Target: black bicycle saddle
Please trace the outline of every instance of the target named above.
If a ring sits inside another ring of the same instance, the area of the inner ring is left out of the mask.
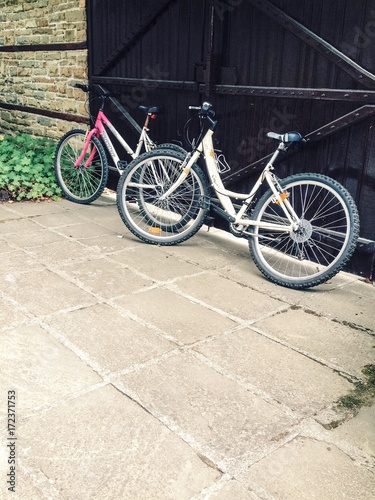
[[[294,131],[293,131],[282,134],[278,134],[273,132],[269,132],[267,133],[267,137],[278,140],[278,141],[286,143],[295,142],[300,142],[304,140],[303,136],[298,132]]]
[[[161,107],[157,106],[147,106],[139,105],[138,108],[146,114],[155,115],[160,114],[164,111],[163,110]]]

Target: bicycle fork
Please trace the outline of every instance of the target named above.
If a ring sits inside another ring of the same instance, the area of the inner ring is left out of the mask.
[[[280,206],[291,225],[293,230],[295,231],[299,228],[300,219],[297,215],[294,209],[289,201],[289,194],[286,190],[282,188],[275,175],[268,169],[264,171],[264,175],[270,188],[275,196],[273,200],[274,203]]]
[[[173,184],[167,191],[160,196],[159,200],[162,201],[166,199],[172,193],[183,183],[189,174],[192,166],[198,159],[201,153],[199,148],[192,153],[193,154],[189,153],[181,166],[181,173],[177,180]]]
[[[86,134],[85,139],[85,143],[83,149],[81,153],[75,162],[74,165],[75,168],[78,169],[86,154],[90,145],[92,136],[94,135],[98,136],[97,129],[93,128]],[[86,168],[90,166],[94,157],[96,152],[96,148],[93,144],[92,150],[89,156],[89,157],[84,164],[84,168]]]

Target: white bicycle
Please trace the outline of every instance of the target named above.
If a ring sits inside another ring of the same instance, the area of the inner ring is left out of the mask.
[[[217,122],[211,104],[203,103],[202,107],[197,108],[201,123],[200,135],[193,150],[186,155],[168,150],[159,149],[143,154],[129,164],[120,179],[117,191],[117,204],[120,215],[127,228],[140,239],[151,244],[170,245],[181,243],[195,234],[203,225],[210,210],[227,220],[234,235],[248,239],[251,256],[259,269],[268,279],[282,286],[299,289],[315,286],[324,282],[339,272],[352,255],[359,233],[359,217],[355,203],[348,191],[336,181],[324,175],[313,173],[296,174],[281,180],[274,173],[274,163],[278,156],[295,144],[304,140],[299,132],[291,132],[281,135],[270,131],[267,136],[279,142],[278,147],[261,173],[250,192],[245,194],[231,191],[224,187],[220,174],[220,168],[213,146],[213,135]],[[201,155],[204,160],[209,179],[196,162]],[[255,197],[263,183],[269,189],[255,202]]]

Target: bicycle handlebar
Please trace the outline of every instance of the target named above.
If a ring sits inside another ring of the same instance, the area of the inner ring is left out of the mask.
[[[291,131],[284,134],[280,134],[272,132],[267,132],[267,137],[275,139],[282,143],[286,144],[288,149],[294,143],[305,143],[308,141],[300,133],[295,131]],[[217,124],[217,120],[214,120],[215,112],[212,108],[212,104],[205,101],[199,106],[188,106],[189,110],[194,110],[198,111],[198,115],[202,118],[207,119],[210,124],[210,129],[214,130]]]
[[[73,86],[76,88],[78,88],[85,92],[88,92],[89,90],[89,86],[87,85],[77,83]]]
[[[204,101],[201,106],[189,106],[189,109],[192,110],[197,110],[201,112],[199,114],[202,116],[209,116],[207,115],[213,116],[216,114],[215,113],[212,109],[212,104],[208,102]]]
[[[111,95],[109,91],[100,85],[93,85],[89,86],[84,84],[76,83],[73,87],[78,88],[87,93],[90,91],[94,92],[97,95],[101,97],[109,96]]]
[[[217,125],[217,121],[213,119],[215,115],[215,113],[213,109],[212,108],[212,104],[208,102],[204,101],[201,106],[189,106],[190,111],[191,110],[195,110],[199,111],[198,115],[203,118],[206,118],[210,123],[210,127],[213,131]]]

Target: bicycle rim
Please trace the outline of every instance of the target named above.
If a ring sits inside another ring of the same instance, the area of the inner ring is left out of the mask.
[[[278,284],[292,288],[306,288],[318,285],[337,274],[348,260],[354,251],[359,231],[359,219],[355,204],[349,193],[337,182],[327,177],[317,174],[299,174],[286,179],[280,183],[288,194],[288,200],[301,221],[298,230],[290,232],[277,232],[255,227],[249,241],[250,251],[255,263],[265,276]],[[290,224],[281,207],[269,190],[259,201],[254,210],[253,219],[261,223],[270,222],[287,226]]]
[[[75,168],[75,163],[79,157],[84,147],[86,135],[84,131],[73,131],[66,134],[60,141],[57,147],[55,161],[55,172],[57,181],[67,199],[77,203],[88,204],[97,199],[102,193],[106,185],[108,174],[108,166],[105,151],[99,140],[93,136],[90,143],[87,151],[79,166]],[[94,154],[89,165],[86,164],[92,153]]]
[[[186,240],[196,233],[203,224],[207,208],[207,190],[204,175],[198,166],[194,165],[189,175],[179,187],[166,198],[161,197],[167,190],[179,177],[184,156],[169,153],[152,152],[144,154],[132,163],[122,176],[119,183],[117,200],[119,212],[125,224],[132,233],[142,240],[152,244],[169,245],[176,244]]]

